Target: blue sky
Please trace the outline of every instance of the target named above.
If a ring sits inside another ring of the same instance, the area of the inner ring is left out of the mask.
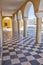
[[[33,4],[30,8],[28,15],[29,19],[31,19],[35,18],[34,11]]]

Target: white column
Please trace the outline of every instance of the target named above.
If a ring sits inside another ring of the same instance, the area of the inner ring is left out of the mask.
[[[37,22],[36,31],[36,43],[41,43],[41,25],[42,27],[41,22],[42,24],[42,18],[37,18]]]
[[[28,36],[27,35],[27,19],[29,18],[25,17],[24,17],[23,21],[24,19],[24,24],[23,22],[24,26],[24,37]]]

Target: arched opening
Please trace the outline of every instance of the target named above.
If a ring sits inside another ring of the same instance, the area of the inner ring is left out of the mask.
[[[39,12],[39,14],[41,19],[42,19],[41,24],[41,41],[43,44],[43,0],[40,0],[39,9],[40,14]]]
[[[12,18],[8,17],[3,17],[2,21],[3,33],[4,41],[11,40],[12,38]]]
[[[23,35],[23,22],[22,13],[20,9],[18,13],[18,17],[19,27],[19,33]]]
[[[24,12],[24,17],[28,19],[26,19],[27,25],[27,36],[29,36],[35,38],[36,38],[36,17],[34,11],[34,7],[32,2],[28,2],[26,5]]]

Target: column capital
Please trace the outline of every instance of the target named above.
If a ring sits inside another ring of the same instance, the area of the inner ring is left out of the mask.
[[[23,17],[23,20],[26,21],[27,21],[28,17]]]
[[[36,13],[35,14],[37,18],[42,18],[43,16],[43,12],[38,12]]]
[[[24,16],[23,18],[29,18],[25,16]]]

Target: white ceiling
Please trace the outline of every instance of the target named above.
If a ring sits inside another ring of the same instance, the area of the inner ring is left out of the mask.
[[[6,15],[4,16],[11,15],[21,6],[24,2],[25,1],[27,0],[0,0],[0,8],[2,8],[2,12],[3,16]]]

